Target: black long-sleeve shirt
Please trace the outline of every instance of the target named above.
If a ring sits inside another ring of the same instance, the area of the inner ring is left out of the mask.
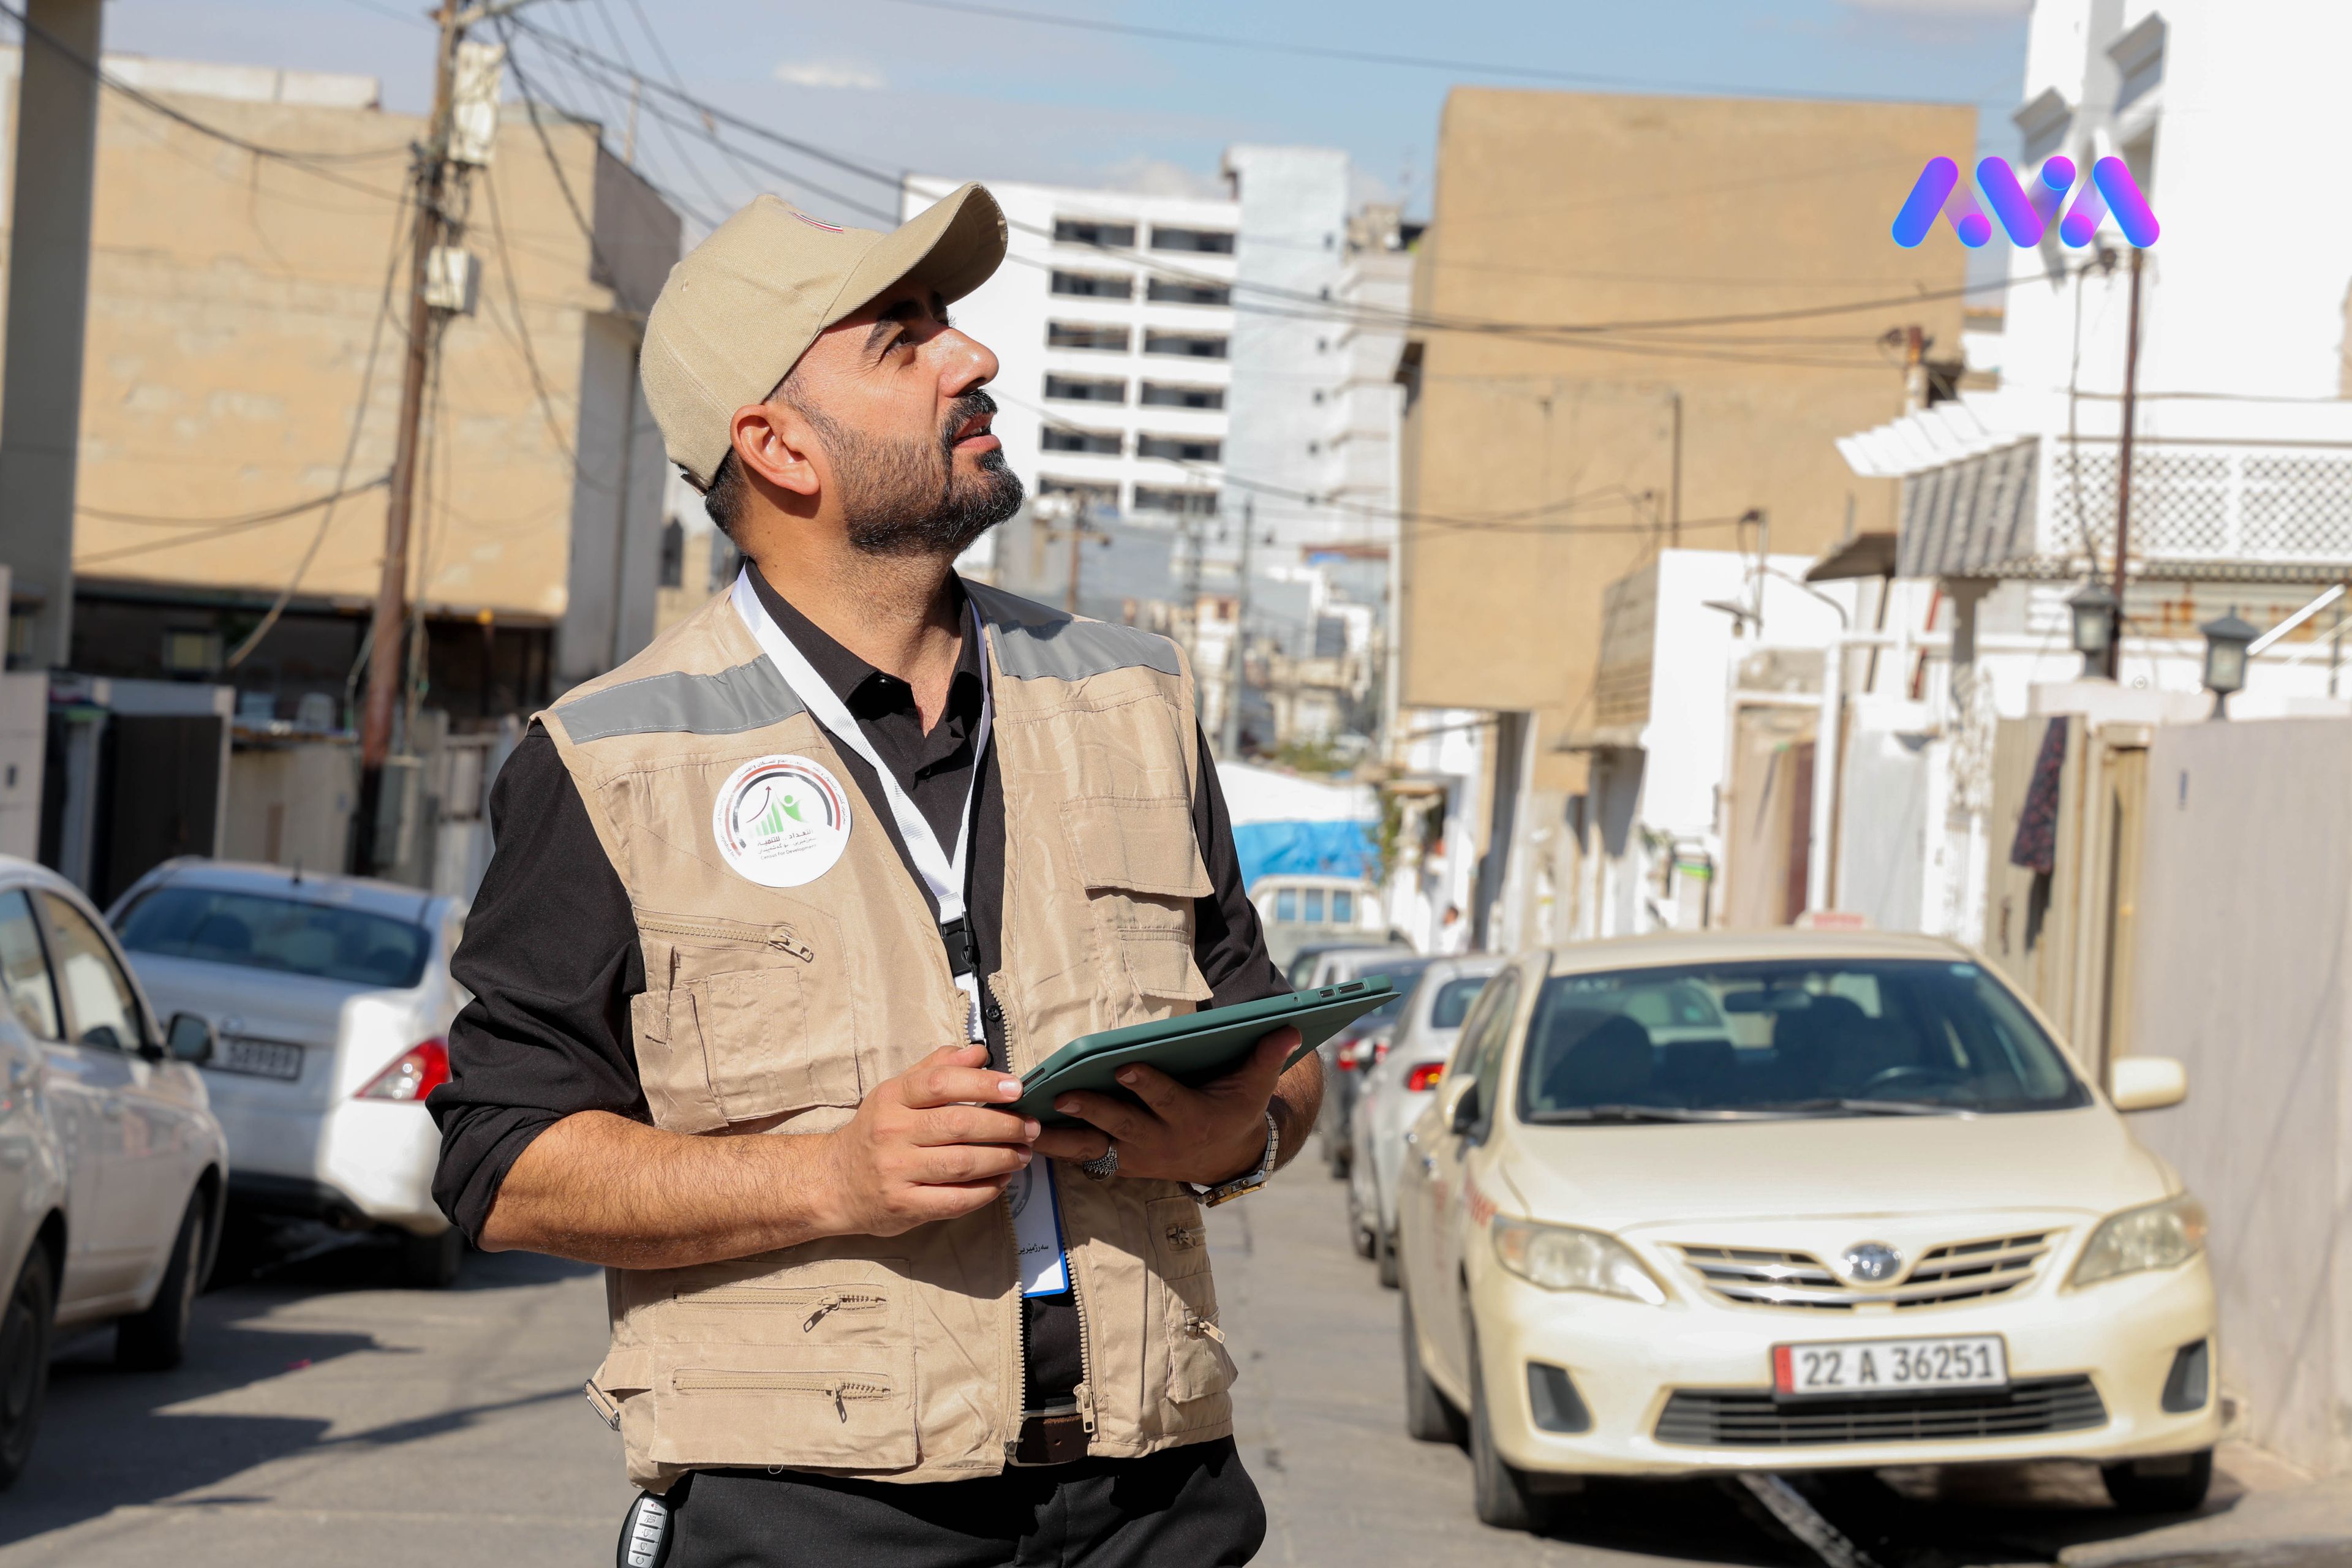
[[[472,908],[452,970],[475,996],[449,1032],[450,1079],[428,1102],[444,1136],[434,1195],[453,1222],[478,1238],[508,1171],[530,1141],[563,1116],[598,1110],[650,1121],[631,1043],[629,1000],[646,989],[642,953],[627,893],[595,835],[574,783],[544,730],[533,725],[499,775],[489,798],[496,850]],[[969,788],[973,810],[967,868],[968,921],[983,978],[1000,967],[1005,804],[992,749],[975,759],[971,742],[981,710],[984,658],[977,638],[966,637],[940,720],[926,734],[909,686],[855,656],[792,607],[754,569],[751,580],[763,607],[845,705],[943,846],[952,847]],[[1213,892],[1196,900],[1194,954],[1218,1006],[1282,994],[1289,989],[1272,962],[1242,880],[1224,803],[1202,735],[1192,823]],[[1026,1300],[1030,1402],[1066,1397],[1079,1377],[1076,1315],[1066,1294]],[[883,798],[872,765],[836,737],[835,749],[852,783],[870,804]],[[889,811],[869,807],[866,820],[880,825],[928,903],[932,903]],[[997,1066],[1006,1065],[1001,1030],[992,1024],[990,1045]]]

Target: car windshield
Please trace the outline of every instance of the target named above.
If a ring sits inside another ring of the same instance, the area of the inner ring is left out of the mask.
[[[1454,979],[1445,982],[1432,1000],[1429,1026],[1436,1029],[1455,1029],[1460,1026],[1470,1006],[1486,983],[1485,975]]]
[[[415,923],[358,910],[276,897],[188,887],[163,887],[142,896],[120,921],[120,937],[126,950],[374,986],[405,988],[420,980],[431,948],[430,932]]]
[[[1382,1024],[1392,1023],[1402,1013],[1431,961],[1426,959],[1403,959],[1383,963],[1357,977],[1362,979],[1388,978],[1394,988],[1391,996],[1379,1007],[1363,1016],[1354,1026],[1360,1032],[1376,1028]]]
[[[2029,1111],[2085,1105],[2089,1098],[2054,1045],[2010,993],[1979,965],[1963,962],[1856,959],[1665,967],[1559,976],[1545,982],[1530,1026],[1519,1089],[1520,1115],[1528,1121],[1642,1121]]]

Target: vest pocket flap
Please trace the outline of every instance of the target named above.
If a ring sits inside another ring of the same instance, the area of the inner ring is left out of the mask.
[[[1213,1284],[1204,1274],[1170,1281],[1169,1400],[1181,1405],[1227,1392],[1237,1379],[1238,1370],[1226,1346],[1224,1332],[1219,1324]]]
[[[649,1456],[656,1461],[708,1467],[771,1466],[874,1472],[909,1468],[919,1461],[911,1343],[892,1346],[680,1344],[667,1352],[672,1363],[661,1373],[652,1393],[656,1422]]]
[[[1149,932],[1128,931],[1119,933],[1119,948],[1137,991],[1144,996],[1203,1002],[1213,993],[1196,963],[1191,942],[1180,932]]]
[[[1205,1272],[1210,1267],[1207,1232],[1202,1212],[1196,1201],[1187,1195],[1152,1200],[1145,1206],[1153,1268],[1164,1279],[1175,1279]]]
[[[1213,890],[1202,859],[1192,824],[1190,801],[1180,796],[1138,799],[1097,796],[1067,800],[1060,808],[1065,833],[1076,855],[1082,879],[1088,889],[1116,889],[1167,897],[1202,897]]]
[[[804,994],[804,974],[797,968],[768,967],[712,975],[687,986],[710,1090],[726,1122],[741,1122],[819,1106],[854,1106],[862,1099],[855,1043],[814,1029]],[[678,1021],[672,1017],[674,1050]]]
[[[729,1121],[714,1096],[702,1042],[693,1022],[691,998],[685,991],[648,991],[630,999],[632,1031],[641,1085],[656,1126],[682,1134],[721,1130]]]
[[[691,1271],[664,1310],[689,1316],[669,1319],[683,1335],[696,1337],[713,1332],[791,1347],[896,1341],[903,1334],[904,1264],[895,1271],[886,1262],[846,1261],[815,1264],[747,1279],[721,1265]]]
[[[592,1389],[615,1399],[647,1391],[654,1384],[656,1352],[646,1347],[613,1348],[588,1383]]]

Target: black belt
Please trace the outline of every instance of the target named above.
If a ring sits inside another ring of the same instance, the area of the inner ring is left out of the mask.
[[[1011,1463],[1021,1468],[1067,1464],[1087,1458],[1087,1438],[1083,1416],[1075,1410],[1026,1416],[1021,1426]]]

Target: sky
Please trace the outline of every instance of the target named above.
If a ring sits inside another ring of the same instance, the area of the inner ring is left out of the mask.
[[[1235,141],[1339,146],[1350,153],[1365,196],[1401,197],[1413,214],[1424,213],[1440,110],[1452,84],[1908,99],[1976,105],[1982,147],[2010,153],[2023,64],[2025,0],[1237,0],[1153,5],[1127,0],[533,0],[524,16],[660,80],[674,68],[688,92],[757,123],[881,170],[1178,192],[1213,192],[1221,149]],[[106,46],[115,52],[364,73],[381,79],[386,108],[422,110],[429,100],[433,36],[424,0],[108,0]],[[849,202],[896,205],[879,184],[739,137],[790,177],[720,159],[693,123],[666,125],[641,119],[638,160],[651,179],[704,212],[736,204],[761,186],[780,188],[814,214],[875,222]],[[572,72],[544,45],[525,45],[519,62],[539,95],[606,123],[617,149],[627,113],[624,94]],[[1213,35],[1229,47],[1043,23],[1006,13]],[[1402,57],[1404,64],[1301,57],[1284,44]],[[1534,80],[1498,68],[1580,79]]]

